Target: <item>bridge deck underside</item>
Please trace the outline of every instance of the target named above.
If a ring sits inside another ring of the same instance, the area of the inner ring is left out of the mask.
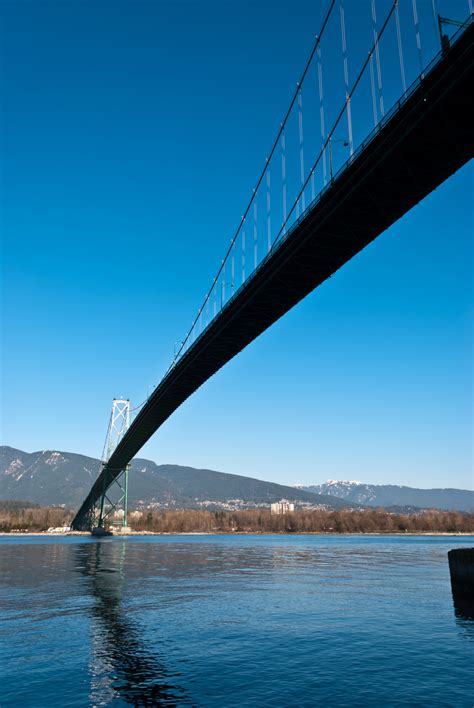
[[[473,39],[474,27],[471,23],[451,49],[425,77],[420,85],[339,177],[297,226],[239,291],[160,383],[138,415],[95,483],[73,522],[75,528],[84,528],[88,512],[111,482],[160,426],[197,388],[265,330],[468,161],[473,155]]]

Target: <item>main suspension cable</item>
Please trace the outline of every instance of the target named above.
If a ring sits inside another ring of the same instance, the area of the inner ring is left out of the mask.
[[[319,35],[317,35],[311,52],[303,71],[284,118],[281,124],[278,132],[266,161],[265,166],[258,179],[250,200],[245,210],[240,222],[227,250],[224,258],[211,287],[206,295],[203,303],[200,308],[173,361],[171,367],[176,361],[185,347],[200,315],[207,301],[211,295],[216,281],[219,279],[223,266],[229,255],[233,244],[236,240],[242,228],[242,226],[250,210],[256,194],[264,178],[267,166],[271,159],[279,143],[284,129],[298,96],[300,88],[311,65],[312,61],[326,28],[335,5],[336,0],[330,0],[329,6],[324,18]]]

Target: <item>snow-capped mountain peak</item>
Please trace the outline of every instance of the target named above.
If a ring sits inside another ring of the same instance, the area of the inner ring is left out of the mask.
[[[474,508],[474,492],[470,490],[448,489],[421,489],[397,485],[381,485],[367,484],[359,481],[337,480],[328,479],[325,483],[313,485],[300,485],[299,488],[317,494],[321,494],[335,497],[345,500],[351,504],[358,504],[377,507],[407,507],[450,509],[459,509],[468,511]]]

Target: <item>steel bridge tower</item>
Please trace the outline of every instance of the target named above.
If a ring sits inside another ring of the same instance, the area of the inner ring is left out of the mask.
[[[102,491],[97,503],[91,511],[90,528],[105,530],[106,519],[121,506],[123,510],[122,526],[127,527],[128,499],[128,481],[129,463],[124,469],[120,471],[117,477],[103,480]],[[113,399],[111,413],[101,463],[101,469],[99,475],[106,469],[109,460],[117,446],[124,436],[130,425],[130,399]],[[116,489],[117,486],[119,490],[118,500],[112,501],[108,493],[109,489]]]

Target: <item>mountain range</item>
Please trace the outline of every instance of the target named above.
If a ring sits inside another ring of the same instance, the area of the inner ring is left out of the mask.
[[[364,484],[358,481],[347,481],[329,480],[325,483],[307,486],[296,486],[299,489],[317,494],[328,495],[345,501],[353,505],[360,505],[376,507],[401,507],[434,508],[445,510],[471,511],[474,507],[474,491],[451,488],[417,489],[405,486]]]
[[[242,508],[265,504],[285,499],[304,506],[320,506],[329,509],[345,508],[348,504],[331,496],[325,496],[292,487],[232,474],[175,465],[158,465],[146,459],[135,458],[132,462],[129,477],[129,503],[131,507],[180,508],[184,507],[229,509]],[[0,499],[26,500],[43,505],[64,505],[74,508],[79,506],[88,492],[100,469],[100,460],[74,453],[50,450],[27,453],[4,445],[0,450]]]
[[[237,509],[269,504],[284,499],[293,502],[298,506],[326,508],[332,510],[343,508],[383,507],[396,510],[414,510],[421,508],[431,508],[467,511],[474,509],[474,491],[458,489],[422,489],[392,485],[371,485],[360,482],[329,480],[322,484],[290,487],[243,476],[170,464],[158,465],[149,460],[138,458],[132,460],[129,481],[129,502],[131,507]],[[74,508],[79,506],[88,492],[100,469],[100,460],[79,454],[52,450],[29,453],[7,446],[0,446],[0,500],[24,500],[43,505],[63,505]]]

